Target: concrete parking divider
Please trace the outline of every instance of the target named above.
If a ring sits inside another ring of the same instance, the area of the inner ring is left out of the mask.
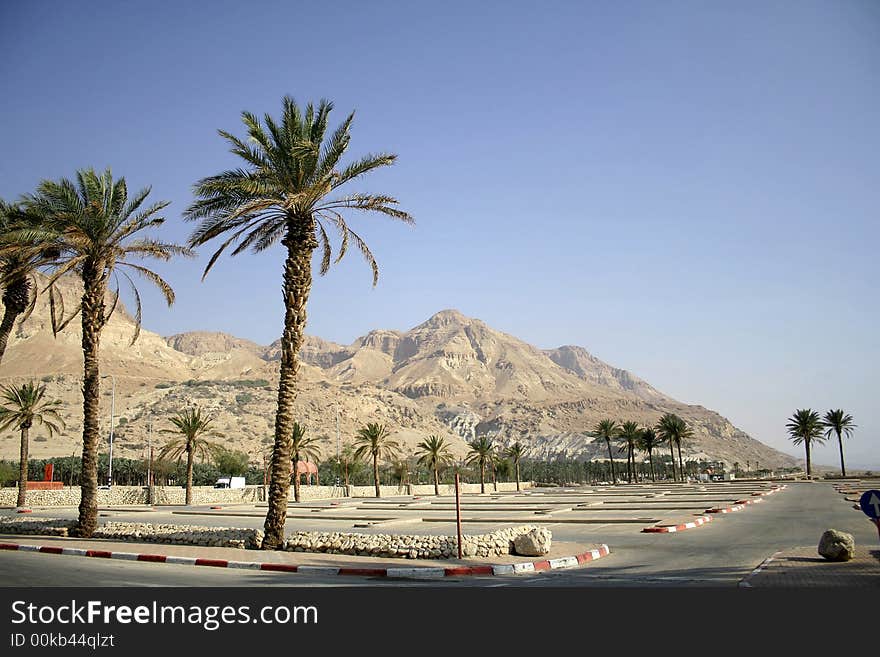
[[[547,570],[577,567],[610,554],[610,548],[604,544],[595,549],[569,556],[540,561],[509,564],[493,564],[461,566],[389,567],[379,568],[335,566],[300,565],[295,564],[250,562],[188,556],[135,553],[74,548],[65,548],[58,546],[0,543],[0,550],[23,551],[46,554],[115,559],[121,560],[195,566],[246,569],[276,572],[295,573],[332,576],[363,576],[374,577],[427,578],[510,575],[539,572]]]

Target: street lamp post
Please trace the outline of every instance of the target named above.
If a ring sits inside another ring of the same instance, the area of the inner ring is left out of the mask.
[[[108,477],[108,486],[112,486],[112,469],[114,426],[115,402],[115,375],[110,374],[100,377],[103,378],[111,378],[112,387],[111,398],[110,432],[109,439],[109,454]]]

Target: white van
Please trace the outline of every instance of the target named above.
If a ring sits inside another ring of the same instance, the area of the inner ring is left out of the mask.
[[[245,488],[245,477],[221,477],[216,481],[214,488],[220,489],[231,488]]]

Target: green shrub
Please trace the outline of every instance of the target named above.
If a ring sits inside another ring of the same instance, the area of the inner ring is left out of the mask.
[[[153,387],[156,389],[168,389],[172,387],[172,384],[168,383],[158,383]]]

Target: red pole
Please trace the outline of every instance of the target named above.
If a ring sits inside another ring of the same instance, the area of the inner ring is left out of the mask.
[[[456,513],[457,537],[457,545],[458,559],[463,559],[462,548],[461,512],[460,507],[460,476],[456,471],[455,478]]]

